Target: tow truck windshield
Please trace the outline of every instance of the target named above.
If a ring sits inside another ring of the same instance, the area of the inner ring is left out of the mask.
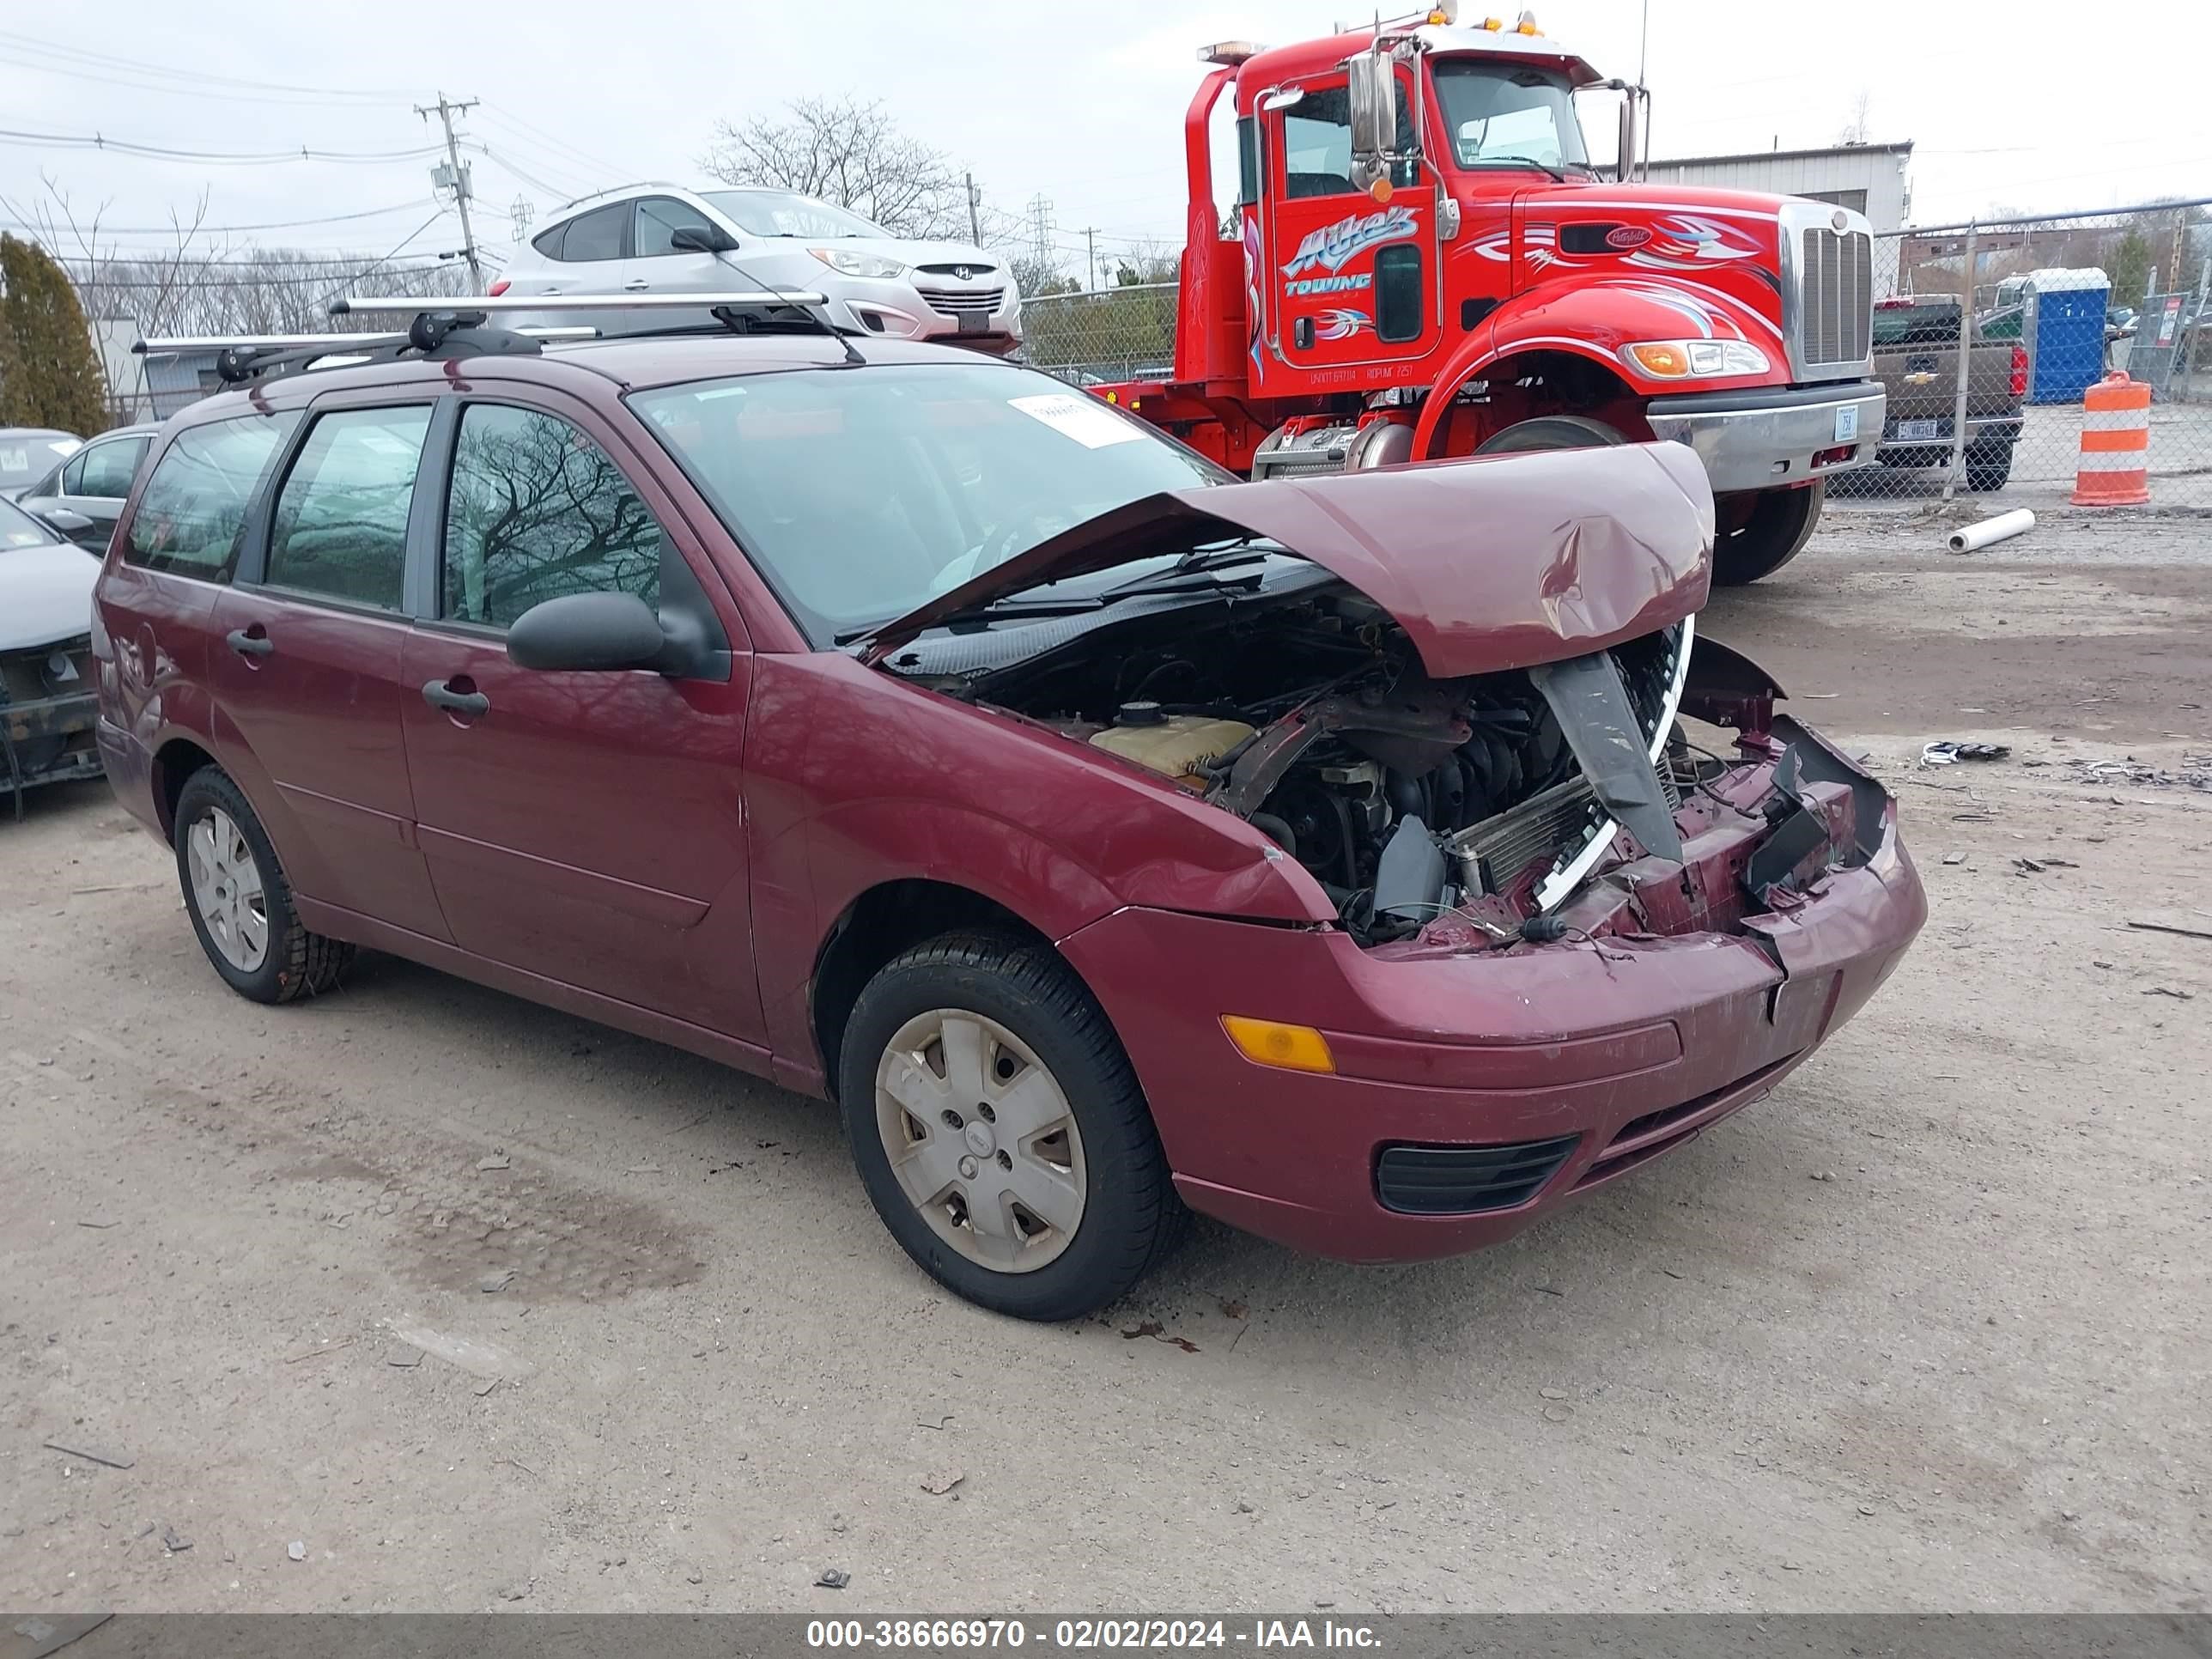
[[[1432,76],[1438,101],[1459,167],[1532,166],[1557,174],[1565,167],[1588,169],[1589,162],[1569,84],[1561,76],[1530,68],[1477,58],[1443,58],[1435,63]]]

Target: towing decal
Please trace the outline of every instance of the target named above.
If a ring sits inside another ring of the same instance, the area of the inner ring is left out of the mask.
[[[1394,205],[1374,214],[1351,216],[1306,234],[1291,261],[1281,268],[1285,277],[1294,278],[1310,270],[1324,270],[1334,274],[1358,255],[1384,244],[1410,239],[1418,234],[1418,224],[1411,208]]]

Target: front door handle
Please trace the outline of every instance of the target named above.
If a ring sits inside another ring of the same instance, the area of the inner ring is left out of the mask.
[[[453,681],[432,680],[422,684],[422,694],[428,703],[453,714],[471,716],[481,716],[488,713],[490,704],[489,696],[480,692],[455,690]]]
[[[634,293],[647,291],[650,287],[649,282],[643,279],[635,279],[623,284],[623,291]]]
[[[252,629],[243,629],[230,630],[226,636],[227,644],[234,651],[244,656],[264,657],[270,655],[275,650],[274,641],[267,637],[265,633],[254,631],[261,626],[254,623]]]

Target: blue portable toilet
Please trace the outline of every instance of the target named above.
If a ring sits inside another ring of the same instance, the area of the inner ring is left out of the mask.
[[[2080,404],[2086,388],[2102,376],[2105,369],[2105,331],[2110,284],[2102,269],[2051,269],[2032,271],[2025,283],[2025,343],[2031,363],[2027,401],[2034,404]]]

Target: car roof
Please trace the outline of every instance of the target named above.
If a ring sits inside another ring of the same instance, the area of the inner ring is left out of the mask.
[[[845,341],[814,333],[672,335],[617,337],[556,344],[536,355],[427,359],[422,357],[286,374],[216,393],[191,406],[183,425],[301,406],[323,393],[352,389],[505,382],[536,383],[583,393],[630,391],[745,375],[833,367],[849,372]],[[867,366],[950,364],[1026,368],[963,348],[846,336]]]

